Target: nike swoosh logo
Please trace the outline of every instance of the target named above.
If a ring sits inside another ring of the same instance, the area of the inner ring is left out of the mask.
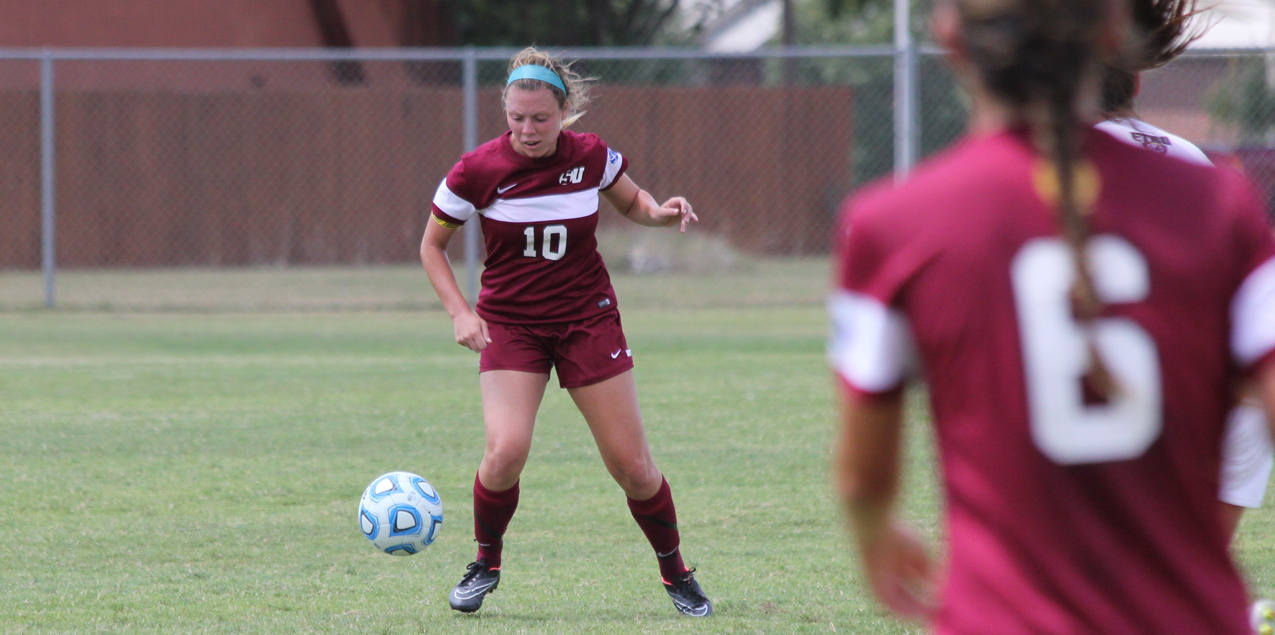
[[[497,194],[502,194],[507,191],[511,189],[517,185],[517,183],[506,186],[506,187],[502,188],[498,186],[496,190]]]
[[[493,581],[479,588],[476,588],[469,592],[462,592],[458,589],[453,590],[453,595],[460,600],[467,600],[482,594],[484,593],[497,582]]]
[[[622,352],[621,350],[617,350],[617,351],[611,354],[611,358],[614,359],[618,358],[618,355]]]
[[[701,617],[707,614],[708,609],[707,606],[702,606],[697,608],[674,599],[674,603],[681,613],[697,617]]]

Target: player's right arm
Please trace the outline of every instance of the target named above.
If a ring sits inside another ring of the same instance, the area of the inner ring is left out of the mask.
[[[457,230],[453,227],[446,227],[438,216],[431,215],[424,234],[420,249],[421,260],[429,279],[444,307],[453,321],[456,342],[476,352],[483,350],[490,341],[486,322],[471,309],[460,290],[446,253],[447,246]]]
[[[1243,186],[1235,188],[1240,191],[1238,206],[1241,211],[1238,224],[1233,234],[1237,239],[1231,250],[1240,257],[1243,267],[1244,278],[1231,301],[1231,346],[1234,359],[1247,374],[1248,382],[1245,393],[1255,397],[1265,412],[1272,439],[1275,439],[1275,239],[1265,208],[1250,182],[1242,179]],[[1228,177],[1239,178],[1236,173],[1224,172]]]
[[[491,342],[486,322],[471,308],[458,287],[446,253],[447,246],[457,230],[479,213],[475,201],[489,204],[490,200],[483,202],[483,193],[490,184],[480,173],[475,175],[467,155],[452,168],[436,190],[421,247],[421,259],[431,283],[453,322],[456,342],[476,352],[483,350]]]

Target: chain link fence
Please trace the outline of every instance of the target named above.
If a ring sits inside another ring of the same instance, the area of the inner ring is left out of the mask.
[[[505,131],[499,96],[510,51],[455,51],[332,55],[315,52],[160,53],[106,52],[0,53],[0,201],[0,310],[55,305],[65,309],[204,310],[425,307],[436,303],[416,256],[435,188],[463,151]],[[596,99],[574,129],[596,133],[630,159],[630,176],[660,199],[679,194],[691,199],[702,221],[688,238],[632,226],[602,204],[600,246],[614,275],[632,274],[655,297],[679,275],[755,281],[780,288],[757,301],[791,301],[794,287],[816,299],[822,292],[830,236],[838,204],[853,188],[891,173],[895,164],[895,53],[891,48],[842,48],[715,56],[695,51],[641,50],[575,52],[579,70],[600,80]],[[1140,106],[1143,117],[1245,167],[1271,192],[1275,112],[1270,55],[1231,52],[1188,56],[1146,76]],[[930,51],[916,58],[916,150],[923,157],[947,145],[964,131],[965,104],[941,58]],[[453,261],[465,289],[466,240],[455,240]],[[481,261],[481,242],[469,239],[471,261]],[[738,295],[737,284],[713,285]]]

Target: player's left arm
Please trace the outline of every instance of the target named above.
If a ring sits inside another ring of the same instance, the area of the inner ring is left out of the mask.
[[[1275,439],[1275,361],[1267,364],[1255,377],[1254,390],[1264,407],[1267,423],[1272,439]]]
[[[668,226],[680,223],[680,231],[684,234],[690,222],[698,222],[698,218],[694,213],[690,204],[685,198],[679,196],[671,198],[659,205],[650,194],[639,187],[626,174],[620,176],[613,185],[601,193],[611,205],[615,209],[632,221],[641,225],[656,227]]]

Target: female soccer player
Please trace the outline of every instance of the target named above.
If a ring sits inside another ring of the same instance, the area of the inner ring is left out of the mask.
[[[1126,49],[1128,5],[1112,0],[943,0],[934,9],[934,29],[973,100],[970,134],[955,147],[922,165],[901,187],[876,186],[848,204],[839,238],[839,286],[829,303],[835,330],[829,356],[842,385],[843,423],[836,450],[836,482],[847,509],[869,583],[880,600],[897,614],[932,619],[939,633],[1122,635],[1172,632],[1235,635],[1247,630],[1245,589],[1230,560],[1216,501],[1222,438],[1234,378],[1254,377],[1269,411],[1275,405],[1275,239],[1251,187],[1234,172],[1205,168],[1134,148],[1094,129],[1101,66]],[[928,383],[944,486],[948,561],[940,578],[921,543],[896,516],[903,389],[916,361]],[[940,582],[936,604],[928,594]]]
[[[1143,35],[1146,54],[1133,61],[1129,68],[1114,66],[1106,69],[1102,83],[1101,113],[1106,120],[1097,124],[1098,128],[1127,143],[1202,165],[1213,165],[1206,154],[1187,140],[1139,120],[1133,106],[1140,84],[1140,72],[1159,67],[1173,60],[1204,32],[1200,26],[1191,27],[1189,20],[1197,14],[1196,0],[1134,0],[1132,7],[1133,26]],[[1250,395],[1229,414],[1223,450],[1223,464],[1218,497],[1227,534],[1233,538],[1245,509],[1261,507],[1275,462],[1275,446],[1256,396]]]
[[[660,205],[625,174],[628,160],[591,134],[576,134],[563,129],[581,115],[588,100],[589,83],[555,57],[528,47],[512,59],[503,101],[510,131],[464,155],[439,186],[420,251],[428,277],[453,321],[456,342],[480,354],[480,381],[487,446],[473,488],[477,557],[448,598],[453,610],[477,612],[486,594],[498,588],[503,538],[518,501],[520,475],[528,456],[537,411],[552,367],[587,421],[608,470],[626,494],[631,513],[655,550],[664,587],[681,614],[709,616],[712,605],[681,558],[674,504],[668,483],[653,462],[645,437],[632,370],[631,352],[623,334],[615,295],[596,244],[599,194],[631,221],[649,226],[687,225],[698,220],[685,198],[675,197]],[[476,214],[480,217],[488,253],[476,312],[469,307],[458,288],[444,250],[458,228]]]

